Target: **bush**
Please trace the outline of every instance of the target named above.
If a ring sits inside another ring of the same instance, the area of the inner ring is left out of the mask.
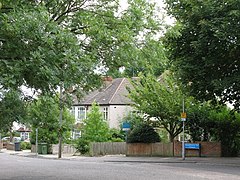
[[[110,137],[111,135],[110,141],[113,142],[121,142],[125,141],[125,132],[117,129],[112,128],[114,129],[110,129]]]
[[[153,129],[153,127],[147,124],[143,123],[144,124],[141,124],[136,127],[130,132],[128,137],[127,140],[128,143],[151,143],[160,142],[160,138],[158,133]]]
[[[21,142],[20,145],[21,150],[31,149],[31,143],[29,142]]]
[[[79,152],[82,154],[87,154],[88,153],[90,149],[89,145],[89,141],[86,140],[82,138],[78,138],[74,143],[74,147],[78,150],[76,151]]]
[[[124,142],[124,140],[120,138],[113,138],[112,137],[111,142]]]

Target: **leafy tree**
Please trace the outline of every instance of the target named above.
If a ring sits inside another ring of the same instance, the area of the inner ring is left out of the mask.
[[[12,90],[8,90],[10,91],[0,93],[0,132],[11,132],[14,120],[16,122],[22,123],[23,122],[26,115],[26,106],[22,99],[23,97],[20,92]]]
[[[239,110],[240,104],[240,93],[239,89],[240,71],[239,51],[240,47],[240,33],[239,24],[240,16],[239,7],[240,9],[239,1],[228,0],[224,1],[212,0],[197,1],[181,0],[166,0],[168,13],[172,15],[177,21],[174,31],[171,30],[166,36],[166,46],[169,50],[170,58],[173,62],[175,69],[174,69],[178,74],[183,84],[187,84],[191,83],[190,89],[192,95],[201,100],[216,100],[216,95],[223,103],[226,102],[234,103],[234,107]]]
[[[134,88],[130,90],[130,97],[134,103],[133,105],[138,111],[143,113],[147,118],[155,118],[159,126],[165,128],[168,132],[172,142],[176,136],[182,131],[180,118],[180,114],[182,111],[182,104],[183,94],[180,88],[176,84],[172,75],[169,71],[166,71],[160,78],[159,80],[155,77],[149,73],[146,75],[140,74],[139,79],[132,82]],[[186,99],[186,105],[188,102],[187,97]]]
[[[155,131],[153,127],[148,124],[144,123],[140,124],[131,131],[128,137],[127,142],[130,143],[151,143],[160,142],[160,138],[158,133]]]
[[[75,121],[74,118],[66,108],[64,108],[63,115],[63,124],[60,128],[59,123],[59,102],[58,97],[42,96],[40,96],[38,100],[37,100],[31,104],[28,110],[28,122],[31,126],[33,131],[31,134],[31,142],[35,144],[35,140],[36,134],[35,129],[38,128],[38,139],[40,143],[43,142],[50,144],[56,144],[58,141],[58,137],[60,133],[64,135],[63,136],[65,140],[69,138],[70,138],[70,132],[72,125]]]
[[[210,136],[212,135],[212,131],[215,127],[215,123],[214,121],[210,119],[210,112],[214,109],[209,102],[199,103],[201,102],[196,101],[191,104],[190,108],[188,108],[188,112],[186,124],[186,129],[188,133],[193,141],[209,141],[214,137]]]
[[[131,45],[139,39],[139,35],[146,30],[148,35],[153,34],[159,30],[159,21],[156,17],[152,16],[154,12],[154,5],[146,2],[145,0],[129,0],[129,7],[124,11],[120,13],[118,1],[102,0],[93,1],[89,0],[65,0],[61,1],[57,0],[26,1],[20,0],[13,1],[5,0],[1,0],[3,6],[0,10],[0,68],[1,77],[0,82],[6,89],[10,87],[18,88],[22,85],[44,92],[54,92],[61,83],[66,89],[75,85],[76,89],[83,91],[91,89],[99,84],[97,76],[95,72],[98,67],[111,68],[118,68],[129,62],[125,53]]]
[[[91,107],[91,111],[87,114],[87,118],[84,121],[84,125],[82,129],[82,137],[86,140],[90,141],[91,142],[105,142],[109,140],[110,138],[109,128],[107,122],[103,119],[103,115],[99,110],[99,109],[98,105],[94,102]]]

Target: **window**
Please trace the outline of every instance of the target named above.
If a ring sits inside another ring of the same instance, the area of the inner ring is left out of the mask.
[[[22,140],[30,139],[29,138],[29,133],[27,132],[22,132],[20,135]]]
[[[103,110],[103,116],[104,120],[108,120],[108,107],[104,107]]]
[[[86,118],[86,108],[84,107],[78,107],[78,111],[77,120],[80,121]]]
[[[72,132],[72,137],[73,139],[77,139],[77,138],[81,137],[81,131],[77,129],[74,129]]]

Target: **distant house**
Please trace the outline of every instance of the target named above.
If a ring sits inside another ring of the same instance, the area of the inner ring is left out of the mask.
[[[130,113],[132,109],[131,104],[131,100],[127,97],[128,93],[126,87],[131,87],[131,85],[128,79],[126,78],[119,78],[113,79],[110,77],[105,77],[103,80],[103,85],[101,88],[94,91],[85,96],[80,102],[75,101],[72,107],[72,113],[74,116],[76,120],[76,125],[81,124],[83,120],[87,117],[87,112],[89,112],[91,108],[92,103],[95,101],[100,106],[100,110],[103,114],[104,119],[108,122],[110,128],[118,128],[119,130],[120,124],[122,119]],[[73,133],[73,138],[76,138],[80,136],[80,131],[76,129],[75,129]]]
[[[31,130],[23,126],[24,127],[21,127],[16,131],[20,133],[21,140],[25,141],[25,140],[29,141],[30,137],[30,134]]]

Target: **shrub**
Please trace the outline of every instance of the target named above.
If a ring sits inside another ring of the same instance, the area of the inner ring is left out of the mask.
[[[77,152],[80,152],[82,154],[86,154],[88,153],[90,149],[89,145],[89,141],[84,139],[85,138],[78,138],[76,141],[75,139],[74,146],[77,150]]]
[[[128,137],[127,140],[128,143],[151,143],[160,142],[160,138],[158,133],[153,129],[153,127],[147,124],[143,123],[144,124],[141,124],[136,127],[130,132]]]
[[[110,141],[113,142],[121,142],[125,141],[125,132],[121,130],[116,129],[112,128],[114,129],[110,129],[110,137],[111,135]]]
[[[113,138],[112,137],[111,142],[124,142],[124,140],[120,138]]]
[[[21,142],[20,145],[21,150],[31,149],[31,143],[29,142]]]

